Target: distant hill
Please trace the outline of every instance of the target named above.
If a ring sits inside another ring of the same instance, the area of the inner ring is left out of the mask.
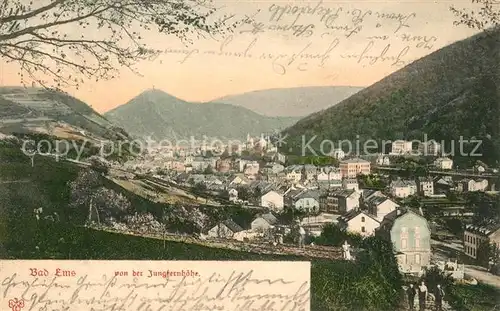
[[[50,134],[54,134],[54,129],[59,129],[64,128],[64,131],[71,131],[81,136],[92,135],[96,138],[115,139],[120,139],[128,137],[128,134],[114,125],[105,118],[95,111],[85,103],[73,97],[63,93],[42,88],[8,87],[0,87],[0,132],[8,133],[17,132],[41,132]]]
[[[169,139],[184,139],[192,137],[202,139],[204,135],[211,138],[228,139],[244,139],[248,134],[257,135],[283,129],[293,124],[298,118],[283,118],[263,116],[244,108],[220,103],[192,103],[184,101],[159,90],[152,89],[142,93],[128,102],[104,114],[109,120],[121,126],[132,135],[143,137],[150,136],[156,140]]]
[[[293,153],[301,153],[301,140],[308,142],[314,135],[318,136],[311,145],[317,151],[323,138],[331,140],[338,146],[338,141],[345,139],[354,141],[358,134],[361,141],[369,139],[390,140],[405,138],[422,140],[425,133],[431,139],[447,141],[446,152],[451,150],[451,140],[455,140],[455,151],[458,152],[460,135],[465,139],[475,137],[484,141],[479,151],[487,163],[497,162],[500,157],[500,33],[498,29],[488,34],[480,34],[452,44],[416,61],[352,96],[333,107],[321,112],[310,115],[284,131],[288,134],[287,143],[282,150]]]
[[[304,87],[261,90],[235,95],[228,96],[212,101],[243,107],[266,116],[280,116],[303,117],[315,112],[331,107],[359,91],[363,89],[362,87],[340,86],[324,86],[319,87]]]

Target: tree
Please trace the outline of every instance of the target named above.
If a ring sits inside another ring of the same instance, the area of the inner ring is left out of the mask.
[[[483,30],[487,31],[488,29],[496,27],[500,25],[500,1],[496,0],[472,0],[472,3],[474,3],[478,6],[478,10],[458,9],[455,6],[451,6],[450,9],[454,15],[459,19],[454,22],[455,25],[465,25],[471,28],[479,30]]]
[[[210,165],[208,166],[204,169],[203,174],[209,175],[214,174],[214,171],[212,166]]]
[[[82,208],[87,211],[87,222],[92,221],[92,214],[95,214],[99,223],[101,222],[101,216],[108,218],[114,216],[124,216],[131,206],[130,203],[122,194],[119,194],[112,190],[103,187],[98,173],[92,170],[81,170],[76,179],[70,183],[71,206],[75,208]]]
[[[248,187],[242,186],[240,186],[236,189],[238,193],[238,198],[244,201],[249,201],[250,199],[250,193]]]
[[[111,164],[106,160],[105,159],[98,156],[91,156],[88,160],[91,165],[91,168],[95,171],[104,175],[108,173],[111,166]]]
[[[490,242],[486,240],[481,243],[478,247],[477,252],[477,260],[478,264],[484,267],[497,266],[499,263],[500,255],[500,251],[498,246],[494,243],[490,243]]]
[[[206,185],[200,182],[194,185],[192,189],[193,194],[196,196],[196,199],[201,196],[204,195],[207,189]]]
[[[11,0],[2,2],[0,9],[0,57],[4,61],[17,63],[21,68],[20,76],[24,85],[26,76],[42,86],[48,86],[58,88],[69,86],[77,87],[83,82],[83,78],[96,80],[113,78],[120,67],[125,67],[135,72],[134,65],[143,60],[151,60],[157,57],[161,51],[149,47],[143,42],[146,33],[154,29],[160,33],[174,35],[184,42],[191,42],[190,35],[194,34],[198,37],[222,35],[233,29],[243,21],[239,21],[229,24],[235,15],[215,17],[216,10],[209,1],[175,0],[125,0],[121,1],[107,0],[84,1],[78,0],[53,0],[35,1]],[[47,82],[44,77],[53,80]]]

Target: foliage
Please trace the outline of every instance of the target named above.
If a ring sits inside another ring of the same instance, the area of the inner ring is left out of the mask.
[[[200,182],[197,183],[196,182],[192,188],[192,192],[197,198],[201,196],[205,195],[206,191],[207,191],[207,187],[204,183]]]
[[[486,30],[491,27],[494,27],[500,25],[500,12],[498,7],[499,3],[497,0],[472,0],[472,2],[480,6],[477,11],[474,11],[466,9],[458,9],[454,6],[451,6],[450,9],[454,15],[459,19],[454,22],[455,25],[465,25],[471,28],[479,30]]]
[[[385,189],[387,186],[387,182],[382,178],[379,175],[375,174],[361,175],[361,174],[357,176],[358,180],[359,184],[360,182],[360,187],[367,188],[372,188]]]
[[[477,251],[477,260],[478,264],[489,269],[490,265],[494,266],[498,265],[500,257],[500,250],[498,246],[494,243],[491,243],[487,241],[483,241],[483,242],[479,244]]]
[[[310,164],[318,166],[338,166],[339,162],[336,158],[328,156],[293,156],[293,155],[286,158],[287,165],[299,165]]]
[[[214,170],[212,166],[210,165],[208,166],[204,169],[203,174],[208,175],[214,174],[215,171]]]
[[[134,65],[143,60],[151,60],[158,56],[160,51],[147,46],[143,40],[148,32],[156,28],[158,32],[175,35],[183,41],[191,42],[190,35],[194,33],[200,36],[222,34],[232,30],[239,22],[227,24],[234,16],[214,16],[215,8],[209,5],[201,5],[195,1],[182,0],[173,2],[168,0],[145,1],[139,0],[125,0],[116,5],[116,1],[105,0],[89,1],[76,1],[54,0],[41,2],[35,1],[28,2],[18,1],[4,1],[1,8],[0,23],[2,29],[0,37],[0,55],[4,61],[17,63],[21,69],[21,77],[24,83],[27,76],[43,86],[50,84],[55,87],[74,86],[78,87],[84,78],[97,80],[113,78],[121,66],[134,70]],[[74,26],[82,30],[75,33]],[[43,80],[50,77],[52,81]]]
[[[421,281],[424,281],[426,285],[431,293],[437,289],[437,284],[441,285],[442,289],[446,291],[449,287],[450,289],[453,284],[455,280],[451,277],[451,273],[442,271],[437,267],[432,267],[425,272],[424,276],[422,276]]]
[[[457,218],[449,218],[444,220],[447,228],[450,232],[456,236],[461,236],[463,233],[464,227],[462,222],[463,221]]]
[[[127,198],[111,189],[108,189],[104,187],[99,175],[93,170],[88,169],[80,171],[76,179],[69,183],[71,199],[70,206],[77,209],[89,210],[89,219],[94,211],[91,209],[95,208],[99,219],[102,217],[105,220],[111,217],[123,217],[129,210],[130,212],[131,205]]]
[[[482,223],[487,222],[493,220],[500,220],[500,196],[492,196],[488,194],[481,192],[468,192],[465,197],[466,206],[474,208],[475,213],[473,219],[475,223]]]
[[[97,156],[91,156],[87,161],[91,164],[91,168],[97,172],[101,173],[102,174],[106,174],[108,173],[111,166],[109,162],[105,159],[101,157]]]
[[[346,241],[353,246],[361,246],[363,238],[360,235],[351,233],[340,229],[338,226],[332,224],[328,224],[324,226],[324,227],[320,236],[313,241],[319,245],[340,246]]]
[[[248,187],[242,186],[238,186],[236,189],[238,193],[238,198],[244,201],[249,201],[251,197],[251,195]]]

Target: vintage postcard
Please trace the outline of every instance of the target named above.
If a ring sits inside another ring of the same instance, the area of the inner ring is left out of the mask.
[[[137,311],[225,310],[232,311],[300,311],[413,310],[486,311],[500,310],[500,4],[499,0],[352,0],[258,0],[0,0],[0,311],[54,310]]]

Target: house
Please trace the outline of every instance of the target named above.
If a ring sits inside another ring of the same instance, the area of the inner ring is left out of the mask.
[[[262,195],[260,198],[260,204],[262,207],[266,207],[272,210],[279,211],[283,210],[284,206],[284,198],[283,194],[279,191],[274,190],[270,190]]]
[[[392,181],[390,185],[390,191],[392,196],[399,198],[405,198],[409,196],[414,195],[417,193],[417,188],[416,184],[414,180],[410,180],[399,179]]]
[[[359,190],[359,186],[358,182],[356,178],[344,178],[342,181],[342,188],[346,190],[351,189],[356,191],[357,193]]]
[[[285,168],[282,164],[274,162],[270,162],[272,163],[268,163],[261,169],[262,173],[266,174],[277,174],[283,172]]]
[[[464,253],[468,256],[472,258],[477,259],[479,254],[482,250],[481,244],[486,243],[495,244],[500,248],[500,225],[496,223],[492,222],[481,226],[472,225],[470,224],[466,225],[464,232]]]
[[[253,176],[258,174],[259,172],[260,166],[258,162],[256,161],[250,161],[252,162],[247,162],[245,166],[244,173],[247,176]]]
[[[361,194],[361,198],[363,202],[363,203],[373,197],[382,197],[387,198],[387,196],[383,194],[380,190],[364,189],[362,189]]]
[[[268,230],[272,229],[272,227],[278,223],[278,219],[271,213],[268,213],[257,216],[251,223],[251,229],[255,231],[262,232],[268,231]]]
[[[245,167],[248,162],[250,162],[249,160],[243,159],[238,159],[234,161],[233,165],[233,169],[234,169],[238,172],[244,172]]]
[[[451,170],[453,166],[453,161],[450,159],[446,157],[440,157],[434,161],[434,164],[437,169],[444,170]]]
[[[166,162],[165,161],[164,166],[165,168],[171,170],[179,172],[183,172],[186,170],[186,166],[183,162],[175,160],[170,160]]]
[[[371,236],[375,234],[375,230],[380,226],[380,222],[371,215],[367,213],[357,210],[353,210],[338,218],[338,226],[342,229],[348,232],[352,233],[359,234],[364,237]]]
[[[418,193],[424,196],[430,196],[434,195],[434,182],[432,178],[430,177],[419,177],[417,180],[417,189]]]
[[[184,165],[191,165],[193,162],[195,158],[196,157],[190,156],[186,156],[184,159]]]
[[[298,210],[306,211],[310,212],[314,212],[319,210],[319,206],[320,194],[317,190],[297,189],[299,190],[295,190],[289,191],[286,195],[286,206],[294,208]]]
[[[229,189],[228,193],[229,197],[229,200],[230,202],[234,202],[238,200],[238,192],[235,188],[230,188],[232,189]]]
[[[284,164],[286,161],[286,156],[278,152],[270,152],[265,155],[270,158],[271,158],[272,161],[278,162],[282,164]]]
[[[484,173],[486,170],[485,166],[480,165],[476,165],[475,167],[474,165],[474,171],[480,173]]]
[[[454,184],[453,180],[451,176],[439,176],[434,178],[434,189],[436,193],[446,193],[449,191],[454,189]]]
[[[377,157],[376,162],[376,164],[380,166],[389,166],[390,164],[390,160],[388,156],[381,154]]]
[[[320,182],[325,181],[332,181],[339,180],[343,179],[341,174],[340,169],[332,166],[327,166],[325,167],[319,167],[316,174],[316,180]]]
[[[398,208],[385,216],[376,232],[376,235],[388,240],[393,243],[396,257],[399,265],[399,269],[401,273],[419,274],[422,270],[430,265],[431,253],[431,231],[427,220],[422,216],[409,210]]]
[[[325,213],[321,213],[318,215],[307,216],[301,219],[300,225],[305,229],[307,233],[313,236],[320,236],[325,225],[331,224],[336,225],[338,224],[338,218],[341,216],[339,215]]]
[[[216,238],[223,238],[228,239],[233,238],[235,234],[244,230],[243,228],[230,219],[229,219],[222,222],[221,222],[212,228],[208,231],[208,236]]]
[[[231,159],[229,158],[225,159],[220,159],[216,161],[216,163],[215,167],[218,172],[222,173],[226,173],[230,171],[231,171],[233,164]]]
[[[359,208],[359,201],[360,197],[359,193],[354,190],[350,189],[346,190],[339,189],[326,192],[320,196],[320,211],[327,213],[345,213]]]
[[[488,184],[488,180],[484,179],[476,181],[472,179],[465,179],[458,182],[456,190],[462,192],[474,192],[479,191],[483,192],[487,190]]]
[[[343,177],[354,178],[358,175],[361,174],[366,175],[370,174],[370,165],[371,165],[369,161],[364,160],[357,158],[353,158],[355,159],[350,159],[341,161],[339,167],[340,165],[340,169],[342,176]]]
[[[340,160],[344,159],[346,155],[344,151],[341,149],[336,149],[331,152],[330,151],[330,156],[338,160]]]
[[[420,155],[427,156],[436,156],[441,153],[441,144],[435,141],[435,140],[432,140],[428,141],[420,142],[418,146],[418,150],[420,154]]]
[[[229,186],[242,185],[248,185],[252,182],[245,177],[245,176],[238,174],[237,174],[228,180],[229,182]]]
[[[193,171],[201,172],[205,170],[212,165],[212,160],[207,158],[199,157],[195,157],[191,164]]]
[[[301,170],[302,175],[301,179],[304,180],[315,180],[316,178],[318,168],[314,165],[309,164],[305,164],[302,169],[302,172]]]
[[[380,196],[374,195],[369,198],[364,200],[364,203],[369,213],[377,219],[377,220],[382,221],[385,216],[394,211],[400,206],[388,198],[384,196]]]
[[[302,167],[297,165],[292,165],[294,166],[289,166],[285,169],[286,179],[291,182],[293,182],[295,183],[300,181],[302,177]]]
[[[401,140],[397,140],[393,142],[392,141],[392,145],[391,154],[395,155],[399,155],[408,154],[412,152],[412,142],[410,141]]]

